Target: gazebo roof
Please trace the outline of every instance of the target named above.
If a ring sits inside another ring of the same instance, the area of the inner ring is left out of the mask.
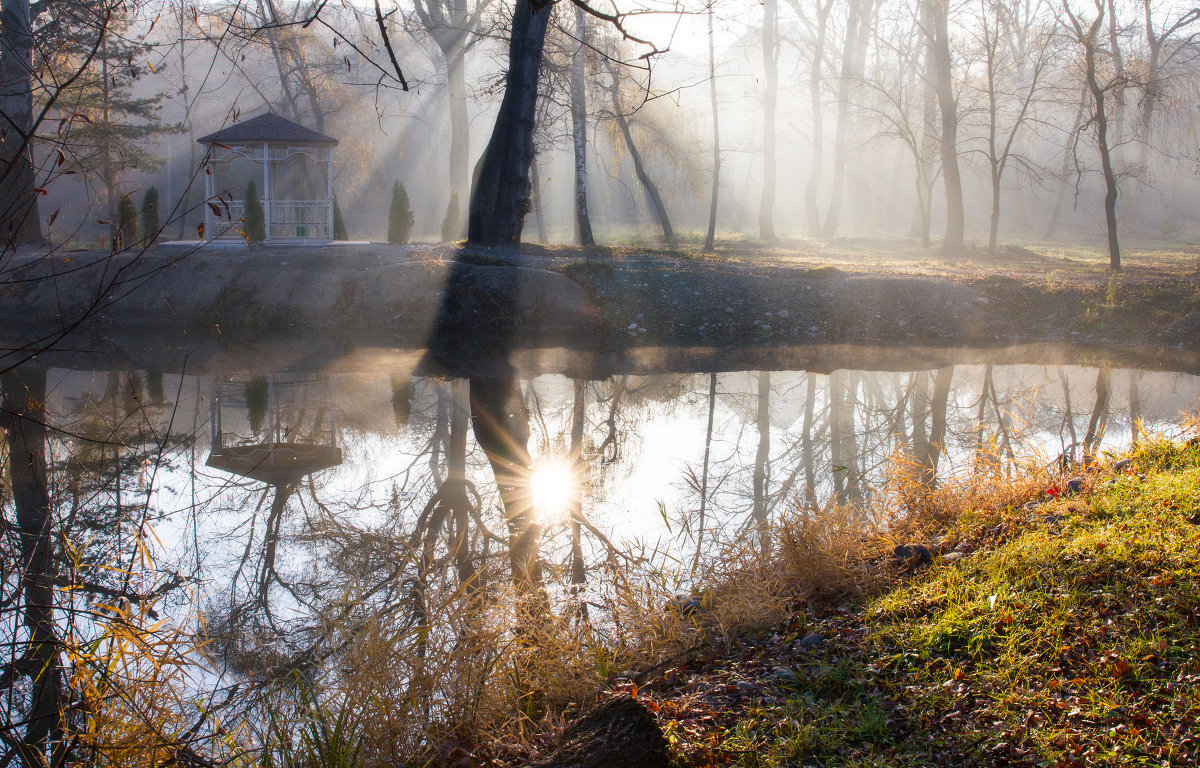
[[[268,111],[264,114],[226,127],[198,139],[196,143],[207,144],[233,142],[251,142],[274,141],[284,142],[337,144],[338,140],[313,130]]]

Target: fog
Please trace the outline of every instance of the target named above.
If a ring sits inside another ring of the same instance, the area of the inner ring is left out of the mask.
[[[630,152],[634,148],[678,235],[699,238],[708,225],[714,166],[714,101],[720,128],[720,182],[715,221],[717,237],[916,237],[936,246],[955,218],[946,182],[952,160],[961,176],[965,240],[986,245],[995,210],[999,243],[1053,242],[1095,245],[1104,242],[1106,177],[1099,138],[1103,124],[1121,235],[1149,241],[1184,240],[1196,230],[1197,152],[1194,143],[1197,13],[1173,4],[1120,2],[963,2],[950,5],[939,25],[939,5],[914,0],[720,1],[710,5],[596,1],[576,18],[576,6],[556,2],[541,64],[531,208],[522,239],[567,244],[577,240],[573,126],[583,118],[586,208],[596,243],[615,245],[658,243],[664,231]],[[194,239],[204,206],[204,149],[195,138],[268,110],[337,139],[333,185],[352,240],[383,240],[393,183],[405,184],[411,203],[416,241],[462,236],[472,170],[491,136],[504,86],[512,6],[485,0],[416,0],[379,5],[345,2],[106,2],[105,18],[51,10],[34,17],[34,34],[58,43],[35,54],[35,109],[45,109],[33,153],[44,193],[38,205],[52,241],[84,245],[104,242],[115,195],[139,201],[151,185],[159,191],[166,239]],[[442,232],[452,191],[460,191],[460,223]],[[583,75],[572,119],[572,63]],[[1099,20],[1091,57],[1080,34]],[[943,49],[950,60],[948,75],[938,64]],[[239,199],[242,189],[215,190]]]

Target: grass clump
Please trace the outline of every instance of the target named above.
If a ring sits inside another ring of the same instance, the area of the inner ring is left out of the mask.
[[[1078,496],[1040,495],[1045,502],[1033,510],[1015,502],[974,511],[949,524],[947,546],[959,541],[952,563],[937,555],[928,570],[879,582],[864,598],[815,609],[808,625],[827,639],[811,649],[788,642],[755,650],[735,664],[767,670],[786,666],[792,675],[777,673],[740,712],[713,720],[680,743],[689,763],[752,766],[819,765],[1194,765],[1200,758],[1200,662],[1196,653],[1200,640],[1200,440],[1145,442],[1115,472],[1112,464],[1092,467]],[[724,651],[707,662],[717,678],[733,663]]]

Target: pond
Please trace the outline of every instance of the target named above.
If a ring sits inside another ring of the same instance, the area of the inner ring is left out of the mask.
[[[950,487],[966,478],[1003,478],[1034,465],[1063,478],[1147,435],[1171,429],[1200,403],[1200,378],[1184,364],[1133,365],[1120,355],[1071,350],[943,352],[933,367],[921,351],[844,348],[804,371],[788,351],[760,352],[755,369],[729,370],[719,350],[648,363],[631,352],[620,365],[580,365],[553,351],[533,351],[514,367],[483,367],[463,377],[423,362],[419,351],[358,350],[319,364],[282,369],[211,358],[199,370],[148,354],[54,367],[26,366],[5,378],[6,395],[35,418],[43,407],[47,434],[26,430],[27,445],[44,438],[50,505],[44,516],[50,537],[31,560],[29,539],[7,534],[7,574],[16,573],[16,552],[25,552],[27,581],[58,586],[61,620],[38,631],[79,635],[111,633],[112,616],[180,628],[204,642],[169,688],[181,700],[204,700],[217,720],[237,720],[265,701],[235,694],[289,679],[336,696],[359,690],[376,697],[372,716],[392,719],[390,750],[433,750],[432,740],[496,717],[513,695],[530,717],[637,662],[657,633],[685,631],[663,621],[673,600],[721,601],[708,590],[731,572],[766,562],[789,526],[830,520],[879,532],[896,523],[895,507],[881,503],[908,489]],[[15,613],[5,607],[5,642],[20,644],[27,637]],[[22,472],[11,475],[19,507]]]

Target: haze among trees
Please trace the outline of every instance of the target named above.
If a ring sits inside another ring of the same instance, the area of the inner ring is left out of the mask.
[[[715,237],[775,238],[912,235],[948,256],[1046,238],[1104,244],[1118,270],[1121,238],[1182,238],[1195,226],[1197,149],[1194,140],[1198,10],[1125,0],[971,0],[835,0],[765,3],[756,17],[735,4],[423,0],[354,5],[268,0],[236,4],[111,0],[97,3],[3,3],[3,205],[8,247],[42,241],[113,245],[120,198],[158,188],[162,225],[176,237],[192,231],[201,214],[202,159],[194,136],[269,109],[340,139],[335,186],[350,232],[383,240],[391,182],[397,177],[423,180],[410,186],[416,241],[465,231],[474,243],[516,243],[535,208],[538,232],[553,242],[657,242],[713,228]]]

